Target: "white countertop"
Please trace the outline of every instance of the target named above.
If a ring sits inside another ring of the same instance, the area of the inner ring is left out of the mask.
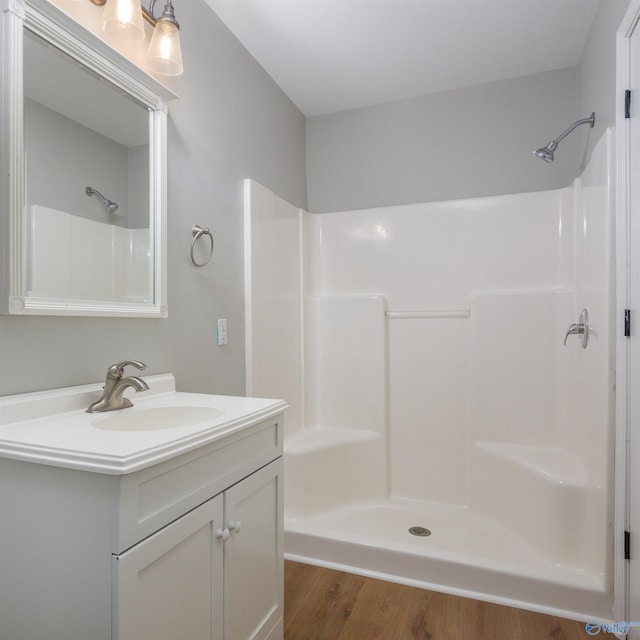
[[[210,406],[224,411],[215,419],[183,427],[141,431],[110,431],[95,427],[96,423],[118,412],[86,413],[85,408],[100,396],[103,384],[90,385],[1,397],[0,402],[0,457],[101,473],[122,475],[145,468],[223,438],[282,412],[288,405],[281,400],[175,392],[175,380],[171,374],[143,377],[151,389],[145,393],[125,393],[134,402],[134,407],[119,411],[134,412],[151,407],[185,405]]]

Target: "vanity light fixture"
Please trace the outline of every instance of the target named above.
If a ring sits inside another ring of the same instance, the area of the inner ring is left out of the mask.
[[[139,0],[111,0],[106,3],[103,11],[101,23],[102,29],[106,36],[122,42],[143,42],[145,35],[143,20],[143,15],[140,9]]]
[[[143,14],[148,21],[155,26],[146,57],[147,66],[156,73],[170,76],[182,74],[183,70],[182,55],[179,34],[179,24],[176,19],[173,6],[171,0],[167,0],[162,13],[158,19],[153,18],[153,5],[156,0],[151,0],[151,14],[143,9]]]
[[[118,40],[126,42],[142,42],[145,36],[143,18],[147,20],[154,28],[146,57],[146,63],[149,69],[157,74],[170,76],[182,74],[183,70],[182,55],[179,34],[179,24],[176,19],[172,0],[167,0],[162,13],[159,18],[154,18],[154,7],[157,0],[150,0],[148,9],[139,0],[89,0],[94,4],[100,6],[105,5],[102,20],[102,28],[106,35]]]

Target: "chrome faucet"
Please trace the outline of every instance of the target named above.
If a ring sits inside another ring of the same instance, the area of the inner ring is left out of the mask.
[[[149,390],[147,383],[141,378],[134,376],[123,377],[124,368],[129,365],[133,366],[141,370],[146,370],[146,365],[138,361],[124,361],[119,363],[111,365],[108,369],[103,392],[101,398],[97,401],[93,403],[87,408],[86,412],[103,412],[122,409],[132,407],[133,403],[127,398],[123,397],[124,391],[131,386],[136,392]]]

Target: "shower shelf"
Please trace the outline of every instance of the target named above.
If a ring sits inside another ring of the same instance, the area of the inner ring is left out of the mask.
[[[585,486],[588,482],[588,476],[586,467],[576,454],[558,447],[526,445],[479,441],[475,443],[478,448],[503,459],[508,460],[525,468],[549,482],[562,485]]]
[[[382,438],[382,434],[370,430],[362,429],[337,428],[325,427],[316,427],[314,428],[309,428],[287,439],[284,445],[286,452],[290,454],[302,454],[352,443],[366,442]]]
[[[386,317],[390,319],[429,319],[452,318],[470,318],[470,310],[466,309],[460,310],[432,310],[410,311],[386,311]]]

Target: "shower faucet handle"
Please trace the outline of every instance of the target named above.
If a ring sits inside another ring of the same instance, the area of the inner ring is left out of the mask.
[[[565,335],[563,346],[566,346],[567,340],[570,335],[580,335],[580,342],[583,349],[587,347],[590,330],[588,312],[586,308],[582,310],[578,323],[572,323],[569,327]]]
[[[566,333],[563,344],[566,346],[567,340],[570,335],[583,334],[585,333],[585,328],[582,324],[578,323],[572,323],[569,327]]]

